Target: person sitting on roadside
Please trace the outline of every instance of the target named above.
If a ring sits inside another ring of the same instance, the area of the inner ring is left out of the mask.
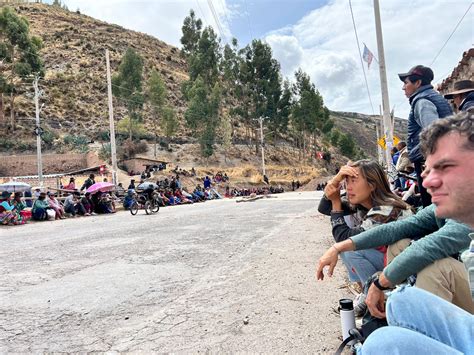
[[[14,206],[11,201],[11,193],[7,191],[3,191],[0,198],[0,225],[14,225],[19,224],[18,218],[18,214],[14,211]]]
[[[378,225],[405,218],[413,214],[408,204],[404,202],[400,198],[391,192],[389,183],[380,165],[374,161],[368,160],[360,160],[342,167],[334,178],[328,183],[318,208],[319,212],[331,216],[332,233],[336,242],[341,242],[362,232],[373,228]],[[348,270],[350,281],[359,283],[361,288],[374,273],[383,269],[386,249],[384,244],[376,248],[360,251],[355,251],[341,254],[342,259]],[[345,180],[347,187],[347,200],[342,198],[340,192],[340,185]],[[352,226],[348,225],[345,216],[352,216]]]
[[[128,185],[128,190],[132,189],[134,190],[136,189],[135,184],[135,179],[131,179],[130,182],[129,187]]]
[[[124,209],[129,209],[134,201],[135,199],[134,194],[135,196],[135,190],[133,189],[128,189],[123,201],[123,205]]]
[[[48,192],[47,194],[48,198],[47,200],[49,204],[49,205],[55,212],[55,219],[64,219],[65,217],[64,213],[65,213],[64,209],[60,202],[56,199],[56,194],[53,192]]]
[[[84,207],[80,201],[80,193],[76,191],[76,192],[71,193],[65,198],[64,203],[64,209],[66,213],[70,214],[74,217],[78,216],[79,215],[87,216],[91,215],[87,213]]]
[[[206,176],[204,180],[203,181],[204,190],[206,190],[210,188],[211,186],[211,178],[210,180],[209,176]]]
[[[94,207],[93,202],[91,198],[91,194],[90,192],[86,192],[84,196],[80,199],[80,202],[84,208],[84,209],[86,213],[84,214],[92,215],[92,214],[94,211]]]
[[[125,194],[125,190],[122,184],[123,183],[118,183],[117,187],[116,185],[116,189],[115,191],[117,196],[119,197],[123,197]]]
[[[15,208],[15,212],[18,214],[18,218],[19,224],[25,224],[30,218],[31,220],[31,212],[26,210],[27,206],[27,205],[23,199],[23,193],[21,192],[16,192],[15,191],[14,196],[12,203]]]
[[[49,203],[46,199],[46,193],[44,192],[40,192],[38,199],[36,199],[33,205],[32,210],[32,219],[38,221],[43,221],[48,219],[48,217],[47,210],[50,209]]]
[[[73,191],[76,189],[75,182],[75,178],[73,177],[71,177],[69,181],[68,185],[64,186],[63,189]]]
[[[109,194],[105,193],[98,192],[97,194],[96,192],[98,203],[98,207],[95,211],[100,214],[104,214],[115,213],[113,202]]]

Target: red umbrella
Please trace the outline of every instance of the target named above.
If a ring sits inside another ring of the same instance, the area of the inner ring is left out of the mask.
[[[115,189],[115,185],[111,183],[107,182],[97,182],[89,187],[86,191],[86,192],[93,194],[99,191],[104,192],[111,191]]]

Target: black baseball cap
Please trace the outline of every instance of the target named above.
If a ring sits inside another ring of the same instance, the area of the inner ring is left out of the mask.
[[[418,65],[413,67],[406,73],[402,73],[398,74],[399,78],[403,83],[407,77],[414,75],[427,79],[430,83],[433,80],[434,76],[434,74],[431,68],[423,66],[424,65]]]

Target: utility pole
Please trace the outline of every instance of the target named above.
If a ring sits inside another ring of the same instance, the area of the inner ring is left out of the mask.
[[[109,52],[106,48],[106,61],[107,73],[108,95],[109,121],[110,127],[110,141],[111,149],[112,171],[112,181],[115,186],[118,182],[117,179],[117,170],[118,172],[116,153],[115,131],[114,124],[113,106],[112,97],[112,91],[111,78],[110,67]]]
[[[392,172],[392,163],[390,153],[390,151],[393,145],[393,131],[391,123],[390,106],[389,101],[387,80],[384,53],[383,38],[381,24],[380,13],[379,0],[374,0],[374,10],[376,29],[377,44],[378,50],[379,67],[382,96],[383,118],[383,128],[382,135],[385,135],[386,139],[386,145],[385,156],[388,172]]]
[[[43,176],[42,161],[41,142],[41,138],[42,130],[40,124],[40,116],[39,97],[40,93],[38,85],[39,76],[35,76],[33,83],[34,88],[35,92],[34,98],[35,104],[36,126],[35,131],[37,143],[37,165],[39,184],[40,187],[43,187]]]
[[[262,172],[264,178],[266,175],[265,165],[264,146],[264,141],[263,126],[263,122],[265,118],[266,117],[259,117],[258,120],[260,125],[261,141],[261,147],[262,165]]]

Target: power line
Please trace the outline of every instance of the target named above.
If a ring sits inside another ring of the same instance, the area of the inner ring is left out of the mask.
[[[432,61],[429,66],[431,67],[434,63],[438,57],[449,41],[461,23],[466,15],[468,13],[471,8],[473,4],[473,2],[471,2],[471,3],[467,9],[466,11],[458,22],[446,41],[436,55]]]
[[[211,11],[211,13],[214,19],[218,30],[222,38],[227,42],[227,40],[221,25],[220,22],[219,18],[215,9],[212,3],[212,0],[207,0],[208,5]]]
[[[375,115],[375,113],[373,105],[371,98],[370,92],[367,79],[365,70],[362,57],[356,26],[353,13],[352,7],[351,0],[349,0],[349,3],[351,14],[354,30],[355,35],[361,64],[362,69],[366,86],[367,92],[373,115]]]
[[[254,37],[253,33],[249,19],[250,13],[248,9],[247,2],[244,0],[243,2],[245,6],[246,14],[247,12],[246,20],[249,32],[250,38],[250,43],[254,38]]]
[[[206,16],[205,15],[199,2],[199,0],[196,0],[196,2],[200,11],[204,21],[209,25],[210,25],[209,21],[208,21]]]

